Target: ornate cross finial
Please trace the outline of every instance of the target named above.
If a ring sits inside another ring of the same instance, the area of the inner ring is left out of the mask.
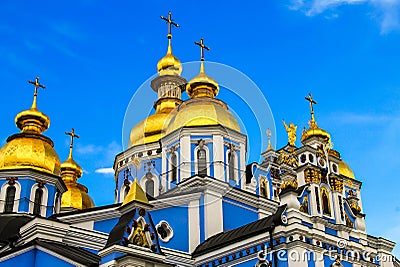
[[[172,37],[172,26],[179,27],[179,24],[175,23],[172,19],[172,14],[170,10],[168,13],[168,17],[160,16],[161,19],[165,20],[168,25],[168,36],[167,34],[168,39],[171,39]]]
[[[201,57],[201,59],[199,60],[204,61],[204,49],[205,49],[209,51],[211,49],[205,45],[204,42],[204,38],[202,38],[201,37],[200,42],[195,41],[197,42],[193,42],[200,47]]]
[[[31,109],[36,109],[37,107],[36,101],[38,93],[38,89],[40,88],[45,89],[45,86],[39,83],[39,78],[38,75],[35,79],[35,81],[29,80],[28,83],[33,84],[35,88],[34,93],[34,97]]]
[[[312,94],[310,92],[309,95],[304,98],[308,101],[309,101],[310,105],[310,111],[312,116],[312,120],[314,117],[314,113],[313,104],[317,104],[317,102],[312,98]]]
[[[271,143],[271,139],[272,133],[269,127],[266,131],[267,136],[268,140],[268,145],[267,150],[269,150],[273,149]]]
[[[66,135],[70,135],[70,149],[69,158],[72,158],[72,152],[74,140],[74,138],[80,138],[80,136],[76,134],[75,135],[75,131],[73,127],[71,131],[72,132],[65,132]]]

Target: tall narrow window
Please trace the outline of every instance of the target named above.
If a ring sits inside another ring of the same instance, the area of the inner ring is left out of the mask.
[[[330,206],[329,201],[328,193],[326,189],[322,189],[321,191],[322,205],[323,214],[331,216]]]
[[[202,147],[200,147],[197,152],[198,170],[198,175],[204,176],[207,175],[207,169],[206,154],[206,150]]]
[[[15,186],[12,185],[7,187],[6,194],[5,203],[4,212],[13,212],[15,197],[16,190]]]
[[[43,194],[43,189],[39,188],[37,188],[35,192],[34,202],[33,213],[35,215],[40,215],[41,211],[42,202]]]
[[[153,179],[148,179],[145,184],[146,192],[149,195],[153,197],[154,197],[154,183]]]
[[[231,152],[231,150],[228,154],[228,170],[229,180],[231,180],[235,181],[235,156],[234,152]]]
[[[172,153],[171,157],[170,161],[171,159],[171,182],[173,182],[177,181],[177,157],[175,153]]]

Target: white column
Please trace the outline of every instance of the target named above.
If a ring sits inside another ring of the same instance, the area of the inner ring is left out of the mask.
[[[214,177],[218,180],[224,181],[225,180],[224,173],[224,163],[223,165],[224,159],[224,150],[223,137],[220,135],[215,135],[213,136],[213,140],[214,160],[213,158],[214,164]]]
[[[240,178],[240,184],[242,189],[245,189],[246,183],[246,176],[245,172],[246,168],[246,145],[243,143],[241,143],[240,146],[240,165],[239,170],[240,168],[239,174],[240,172],[239,180]]]
[[[188,215],[189,225],[189,251],[191,254],[200,243],[200,219],[199,200],[189,201]]]
[[[187,135],[186,136],[182,136],[180,140],[180,158],[179,156],[180,162],[180,177],[181,181],[191,176],[191,160],[190,141],[190,137],[191,136]]]
[[[164,192],[170,189],[168,183],[168,188],[167,185],[166,177],[167,165],[168,160],[167,158],[167,154],[165,150],[164,150],[165,148],[164,147],[162,154],[162,159],[161,157],[162,163],[162,172],[161,170],[162,176],[161,175],[162,182],[161,180],[162,186],[162,192]]]
[[[214,192],[206,191],[204,195],[204,213],[205,219],[204,217],[205,227],[205,237],[206,239],[210,237],[223,231],[223,219],[222,200],[222,196]]]

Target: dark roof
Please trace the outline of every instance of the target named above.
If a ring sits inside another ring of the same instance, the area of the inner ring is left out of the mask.
[[[17,214],[2,214],[0,217],[0,241],[3,245],[7,244],[10,240],[18,237],[20,227],[22,226],[34,218],[34,216],[25,215]]]
[[[36,239],[23,245],[4,252],[0,253],[0,258],[10,254],[32,246],[37,245],[45,248],[54,252],[71,260],[90,267],[99,266],[100,256],[99,256],[84,249],[78,247],[70,246],[66,244],[58,242],[51,241],[47,241],[40,239]]]
[[[77,214],[83,213],[100,210],[116,207],[122,206],[120,205],[123,203],[115,203],[117,204],[112,204],[96,207],[80,210],[76,210],[68,212],[58,213],[59,214],[54,214],[48,218],[55,218],[67,216]]]
[[[202,255],[219,248],[227,246],[234,243],[239,242],[253,236],[272,230],[279,225],[283,225],[281,218],[282,213],[286,210],[286,205],[279,207],[275,214],[269,216],[238,228],[217,234],[207,239],[202,243],[198,245],[192,255],[194,257]]]
[[[108,238],[105,248],[120,243],[124,236],[124,234],[126,227],[133,218],[136,212],[136,209],[132,209],[132,210],[124,214],[120,217],[118,222],[111,231]]]

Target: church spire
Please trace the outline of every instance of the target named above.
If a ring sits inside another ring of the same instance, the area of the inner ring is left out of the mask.
[[[61,204],[62,210],[76,209],[80,210],[89,208],[94,207],[93,201],[88,194],[88,189],[83,185],[76,182],[82,175],[83,170],[75,161],[73,158],[73,146],[75,138],[80,138],[75,132],[74,128],[72,128],[71,132],[65,132],[65,134],[70,136],[69,156],[68,156],[67,160],[61,163],[61,176],[64,182],[67,187],[67,192],[63,193],[62,198]]]
[[[172,26],[179,27],[179,26],[180,25],[173,21],[171,11],[169,11],[167,17],[161,16],[160,19],[165,20],[168,26],[168,32],[167,36],[168,42],[168,46],[166,55],[161,59],[160,60],[157,65],[157,69],[160,76],[169,75],[175,75],[179,76],[181,74],[182,70],[182,66],[179,59],[172,54],[172,47],[171,43],[172,35]]]
[[[200,47],[200,73],[194,78],[189,82],[186,89],[188,94],[191,98],[206,97],[214,98],[218,94],[219,90],[219,86],[217,82],[206,74],[204,68],[204,50],[210,50],[210,48],[204,44],[204,38],[200,38],[200,42],[193,42]]]

